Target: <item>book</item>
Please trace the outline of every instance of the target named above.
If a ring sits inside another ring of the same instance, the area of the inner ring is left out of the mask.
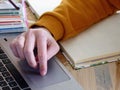
[[[6,33],[14,33],[23,32],[27,30],[28,24],[27,26],[27,21],[25,20],[28,20],[24,17],[26,17],[25,14],[26,16],[25,12],[26,14],[24,4],[24,0],[22,0],[22,2],[21,3],[17,2],[15,2],[16,6],[20,9],[16,9],[9,1],[5,1],[1,2],[0,7],[0,32],[1,34]],[[1,6],[5,5],[4,6],[4,7]]]
[[[7,15],[19,15],[20,13],[18,10],[14,11],[16,10],[3,10],[5,11],[1,10],[0,12],[0,16]]]
[[[63,53],[63,54],[70,63],[74,69],[79,69],[94,66],[103,64],[111,62],[120,60],[120,13],[116,14],[115,14],[107,18],[92,26],[85,31],[76,36],[76,37],[68,39],[69,40],[64,41],[60,41],[60,46]]]

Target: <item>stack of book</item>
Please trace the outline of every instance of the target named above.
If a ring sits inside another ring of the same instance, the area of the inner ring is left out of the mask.
[[[22,32],[27,30],[27,26],[24,16],[25,18],[24,14],[25,16],[24,8],[23,8],[21,3],[16,3],[16,5],[17,7],[14,6],[13,3],[10,2],[10,0],[7,0],[0,2],[0,33],[9,33],[18,32]]]

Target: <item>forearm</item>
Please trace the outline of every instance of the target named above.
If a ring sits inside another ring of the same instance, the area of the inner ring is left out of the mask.
[[[47,12],[40,17],[40,18],[34,25],[40,26],[44,26],[45,27],[52,33],[56,40],[60,40],[67,39],[76,35],[81,32],[85,30],[92,25],[97,22],[108,16],[113,14],[116,10],[120,9],[120,0],[87,0],[89,1],[81,0],[63,0],[63,2],[52,12]]]

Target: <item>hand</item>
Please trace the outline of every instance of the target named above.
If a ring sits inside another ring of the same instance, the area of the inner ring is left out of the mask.
[[[47,61],[56,54],[59,50],[60,49],[59,46],[55,40],[52,36],[47,30],[48,29],[42,28],[34,28],[36,29],[31,29],[26,32],[25,32],[18,36],[11,42],[10,46],[15,56],[21,59],[26,59],[29,65],[34,68],[37,68],[38,63],[39,63],[40,69],[40,73],[42,76],[46,75],[47,71]],[[33,53],[35,46],[37,49],[37,57],[35,57],[34,52]],[[35,59],[37,58],[38,60]]]

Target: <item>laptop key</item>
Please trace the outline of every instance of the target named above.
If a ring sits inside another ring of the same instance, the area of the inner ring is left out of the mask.
[[[5,64],[11,63],[11,62],[7,57],[6,59],[2,59],[2,62]]]
[[[1,48],[0,46],[0,54],[4,53],[4,52]]]
[[[3,65],[1,61],[0,63],[0,67],[4,66]]]
[[[7,87],[3,87],[2,90],[10,90],[9,86],[5,86]]]
[[[32,90],[29,88],[25,89],[22,90]]]
[[[22,89],[25,88],[30,87],[28,85],[21,75],[18,71],[13,64],[10,63],[6,65],[7,69],[8,69],[15,79],[16,81]]]
[[[9,87],[13,87],[17,86],[17,83],[13,81],[14,82],[7,83],[11,86]]]
[[[3,81],[4,80],[2,76],[0,76],[0,81]]]
[[[0,54],[0,59],[3,59],[8,58],[6,54],[4,53],[2,54]]]
[[[1,74],[5,77],[6,77],[10,76],[9,72],[4,72]]]
[[[1,82],[0,83],[1,88],[2,87],[7,85],[8,84],[4,81],[3,81]]]
[[[19,87],[16,87],[12,88],[12,90],[20,90],[20,88]]]
[[[15,80],[11,77],[7,77],[4,79],[8,82],[11,82]]]
[[[0,67],[0,72],[4,72],[8,70],[4,67]]]

